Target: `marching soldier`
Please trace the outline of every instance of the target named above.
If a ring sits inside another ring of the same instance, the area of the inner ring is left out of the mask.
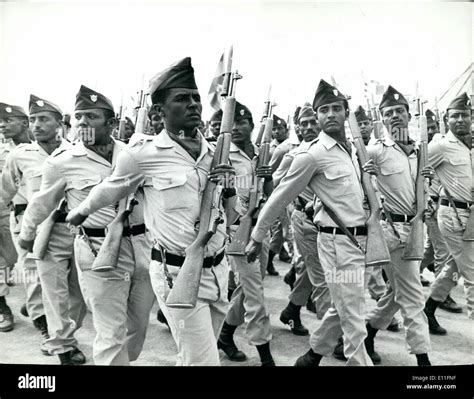
[[[406,339],[409,352],[416,355],[418,366],[429,366],[430,362],[427,354],[430,349],[430,341],[427,320],[423,311],[424,298],[419,273],[419,260],[405,260],[402,255],[411,231],[410,222],[416,213],[416,199],[415,184],[418,171],[418,158],[414,143],[408,136],[408,124],[411,118],[408,103],[404,96],[390,85],[383,96],[379,107],[383,123],[389,134],[385,139],[372,146],[368,146],[367,151],[372,165],[365,170],[380,170],[377,180],[378,187],[385,200],[385,213],[389,213],[381,223],[390,253],[390,263],[384,269],[390,283],[382,298],[378,301],[375,309],[368,313],[366,349],[375,365],[381,362],[380,357],[374,349],[374,339],[378,330],[387,328],[396,313],[400,308],[406,332]],[[426,167],[421,172],[424,177],[431,177],[433,171]]]
[[[79,229],[74,241],[74,253],[81,288],[86,304],[91,309],[96,336],[93,347],[94,364],[99,365],[128,365],[130,361],[137,358],[144,341],[150,312],[153,301],[153,295],[146,267],[147,259],[138,251],[136,251],[130,236],[144,235],[145,231],[139,208],[130,215],[128,229],[124,228],[116,267],[111,266],[109,271],[97,271],[92,268],[94,261],[106,234],[106,228],[116,216],[115,206],[111,205],[93,212]],[[110,175],[118,155],[125,145],[112,139],[111,135],[115,122],[115,115],[112,104],[108,98],[82,85],[76,97],[75,114],[81,139],[69,148],[64,148],[56,152],[44,162],[43,177],[40,190],[32,199],[26,215],[29,224],[21,233],[23,239],[32,241],[36,228],[51,212],[58,204],[61,198],[65,196],[69,207],[74,209],[86,198],[91,189]]]
[[[67,360],[66,364],[85,364],[85,357],[77,347],[77,342],[73,334],[82,324],[86,309],[78,282],[77,273],[73,264],[73,236],[65,222],[66,214],[62,214],[58,219],[48,239],[47,250],[43,258],[36,261],[36,265],[41,285],[43,303],[49,330],[49,337],[46,337],[43,347],[52,355],[59,355],[62,364]],[[12,154],[9,179],[14,180],[20,179],[23,175],[28,195],[28,202],[39,189],[42,177],[42,166],[45,160],[58,148],[66,146],[68,142],[61,138],[62,128],[62,111],[54,104],[31,94],[29,103],[30,127],[36,141],[32,143],[17,148]],[[31,252],[33,247],[33,241],[27,242],[19,235],[19,245],[22,249]],[[22,230],[29,224],[26,211],[22,223]]]
[[[17,260],[17,254],[12,239],[13,235],[10,228],[10,210],[6,203],[3,202],[3,195],[0,184],[0,235],[2,246],[0,257],[0,332],[8,332],[14,329],[14,318],[11,310],[6,301],[6,297],[9,293],[9,288],[7,284],[9,273]],[[30,142],[28,135],[28,117],[24,110],[20,107],[4,103],[0,103],[0,132],[7,141],[0,149],[0,174],[4,167],[7,156],[17,145]],[[13,203],[18,205],[25,206],[26,202],[25,187],[20,185],[18,192],[13,199]]]
[[[214,112],[209,121],[209,128],[211,135],[207,138],[208,142],[213,142],[217,141],[218,136],[219,136],[222,118],[223,112],[222,114],[222,110],[217,110],[219,111]]]
[[[202,194],[207,180],[219,181],[221,175],[236,173],[230,165],[219,165],[210,173],[210,169],[214,150],[197,129],[200,123],[202,107],[190,58],[185,58],[159,73],[151,80],[149,90],[152,102],[164,122],[165,128],[159,136],[148,138],[124,149],[118,158],[113,175],[90,193],[90,197],[69,214],[71,222],[77,225],[87,215],[135,191],[138,186],[144,183],[145,222],[154,241],[150,271],[152,284],[160,305],[169,323],[173,337],[178,347],[178,365],[220,365],[217,340],[228,309],[227,290],[228,268],[224,250],[226,241],[225,224],[219,224],[216,231],[207,244],[196,308],[188,309],[166,307],[165,302],[173,282],[184,262],[185,250],[197,238],[196,224],[199,218]],[[236,205],[235,189],[224,189],[225,204],[229,210]]]
[[[317,239],[318,232],[316,227],[313,223],[311,213],[314,194],[306,187],[303,192],[296,197],[294,210],[291,216],[291,221],[297,248],[302,257],[302,270],[297,276],[289,298],[289,303],[280,315],[280,320],[291,327],[291,331],[296,335],[308,335],[308,330],[302,325],[300,317],[300,308],[310,301],[315,304],[317,318],[322,319],[325,313],[329,309],[331,301],[323,270],[318,256]],[[281,180],[287,173],[296,154],[301,150],[306,151],[313,142],[318,137],[320,130],[315,114],[311,106],[304,106],[300,111],[298,119],[299,130],[303,140],[300,146],[286,154],[274,175],[275,186],[279,184]]]
[[[421,273],[427,265],[434,263],[434,274],[437,277],[450,257],[449,251],[446,243],[439,229],[438,225],[437,210],[439,199],[439,194],[440,186],[439,179],[436,174],[430,184],[429,193],[431,200],[432,209],[429,215],[425,218],[425,222],[427,229],[427,235],[424,253],[420,268]],[[425,113],[427,118],[428,136],[428,142],[435,141],[440,139],[439,129],[435,114],[429,108]],[[449,294],[445,301],[439,305],[440,308],[453,313],[462,313],[462,307],[454,301]],[[423,284],[424,278],[421,279]]]
[[[263,366],[276,366],[270,351],[270,343],[272,336],[269,315],[265,306],[264,297],[263,277],[265,273],[267,247],[260,254],[261,262],[248,263],[244,256],[235,256],[229,255],[229,263],[238,284],[231,298],[231,304],[221,331],[217,344],[232,361],[246,361],[246,355],[237,349],[233,339],[235,328],[247,321],[246,332],[250,344],[256,346]],[[236,171],[236,190],[242,205],[242,214],[247,213],[250,193],[249,187],[255,191],[257,183],[251,184],[258,178],[264,178],[264,194],[268,197],[273,189],[271,166],[256,167],[259,155],[259,149],[251,141],[251,136],[254,126],[251,112],[246,106],[237,102],[235,112],[231,146],[229,158]],[[231,239],[237,230],[238,219],[230,228]]]
[[[463,240],[463,236],[470,212],[474,212],[472,193],[473,185],[471,119],[470,99],[466,93],[462,93],[451,102],[447,108],[447,114],[449,130],[447,134],[438,141],[432,141],[429,145],[429,163],[435,169],[441,185],[439,204],[437,213],[439,230],[447,245],[450,257],[432,285],[430,296],[426,302],[425,312],[428,317],[429,329],[432,334],[445,335],[448,331],[440,326],[435,316],[435,312],[438,306],[444,302],[460,277],[464,277],[464,288],[467,300],[468,318],[474,318],[474,241]]]
[[[23,272],[26,291],[26,303],[22,308],[21,313],[31,318],[35,327],[41,333],[43,340],[40,349],[44,355],[50,355],[44,343],[49,338],[47,321],[43,304],[41,286],[35,260],[30,257],[27,251],[18,245],[18,239],[24,213],[29,199],[38,188],[38,178],[40,171],[35,168],[36,164],[28,156],[24,156],[23,149],[30,142],[29,137],[30,133],[27,114],[18,107],[9,106],[4,108],[5,112],[10,115],[5,121],[5,128],[8,134],[18,129],[19,137],[23,137],[22,143],[17,145],[8,155],[5,160],[5,165],[2,171],[2,194],[4,204],[13,203],[13,211],[10,216],[10,226],[16,250],[18,254],[18,262]]]
[[[325,314],[318,330],[313,333],[310,339],[311,349],[297,360],[295,366],[318,366],[323,356],[327,356],[332,352],[341,333],[345,335],[345,354],[348,358],[347,365],[373,365],[364,345],[364,340],[367,334],[364,321],[365,311],[364,283],[359,284],[352,279],[337,279],[333,276],[339,272],[363,276],[365,268],[365,255],[342,231],[328,214],[325,207],[330,206],[359,242],[365,244],[367,232],[366,223],[367,216],[363,207],[364,193],[360,183],[359,168],[355,154],[346,140],[344,124],[348,114],[348,101],[336,88],[321,80],[315,95],[313,106],[322,130],[317,140],[314,140],[308,150],[296,154],[288,173],[273,193],[260,215],[252,235],[252,240],[248,247],[248,256],[250,261],[254,260],[261,248],[263,238],[274,221],[287,205],[308,186],[324,205],[323,209],[316,214],[314,221],[318,227],[318,253],[326,278],[332,301],[331,306]],[[345,298],[352,298],[348,302]]]

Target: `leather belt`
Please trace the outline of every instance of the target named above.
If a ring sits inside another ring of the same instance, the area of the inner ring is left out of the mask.
[[[216,265],[220,264],[223,259],[225,254],[225,250],[222,250],[221,252],[214,256],[204,258],[203,268],[209,268]],[[166,258],[166,264],[173,266],[181,267],[184,262],[185,258],[186,257],[166,252],[165,256]],[[152,248],[151,255],[152,259],[159,262],[163,261],[161,252],[157,248]]]
[[[14,216],[17,216],[21,214],[26,210],[27,206],[27,204],[16,204],[18,205],[14,205]]]
[[[145,224],[139,224],[141,225],[128,226],[124,227],[122,236],[126,237],[133,236],[134,236],[145,233],[146,229]],[[83,227],[84,231],[88,237],[105,237],[106,235],[106,229],[104,228],[89,228]]]
[[[396,214],[390,213],[390,216],[393,222],[399,222],[406,223],[411,221],[414,217],[414,215],[406,215]],[[386,220],[386,216],[384,215],[383,214],[382,220]]]
[[[438,203],[439,199],[439,197],[437,196],[430,196],[432,200],[434,203]]]
[[[463,209],[470,209],[470,204],[465,202],[453,201],[456,208]],[[442,200],[441,198],[440,205],[441,205],[450,207],[451,205],[449,201],[449,200],[443,198]]]
[[[322,233],[337,234],[342,235],[346,234],[338,227],[330,227],[318,226],[318,231]],[[357,227],[347,227],[348,230],[352,235],[357,236],[366,236],[367,234],[367,227],[365,226],[359,226]]]

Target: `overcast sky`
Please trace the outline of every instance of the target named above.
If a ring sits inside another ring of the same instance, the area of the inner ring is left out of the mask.
[[[356,103],[365,104],[363,80],[376,80],[385,85],[391,84],[403,93],[414,94],[417,80],[420,94],[430,100],[441,93],[473,60],[473,4],[466,2],[354,2],[340,3],[265,1],[173,1],[147,2],[0,2],[0,101],[27,106],[30,92],[55,102],[66,111],[73,111],[75,95],[81,84],[94,88],[111,98],[118,111],[122,95],[126,106],[134,107],[129,98],[154,74],[180,58],[191,56],[203,102],[205,118],[210,115],[207,92],[222,51],[230,45],[234,44],[234,65],[244,77],[237,85],[237,99],[251,108],[255,118],[259,120],[269,83],[273,88],[273,99],[279,104],[275,111],[281,118],[293,113],[296,105],[313,99],[318,82],[322,78],[330,82],[333,75],[342,91],[351,95]]]

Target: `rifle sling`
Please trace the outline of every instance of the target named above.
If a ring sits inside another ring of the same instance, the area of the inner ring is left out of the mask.
[[[457,219],[460,225],[464,232],[465,229],[462,222],[457,210],[457,208],[453,199],[447,188],[443,186],[446,196],[449,202],[455,213]]]
[[[354,244],[358,248],[363,252],[365,253],[365,251],[354,236],[347,228],[339,219],[333,210],[326,205],[326,204],[321,201],[323,207],[327,213],[330,217],[337,225],[343,232]]]

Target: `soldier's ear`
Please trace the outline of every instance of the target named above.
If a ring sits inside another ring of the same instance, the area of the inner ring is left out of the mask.
[[[412,118],[412,117],[411,113],[408,113],[408,121],[410,122]]]
[[[346,120],[348,118],[350,113],[349,109],[347,109],[345,110],[345,114]]]

